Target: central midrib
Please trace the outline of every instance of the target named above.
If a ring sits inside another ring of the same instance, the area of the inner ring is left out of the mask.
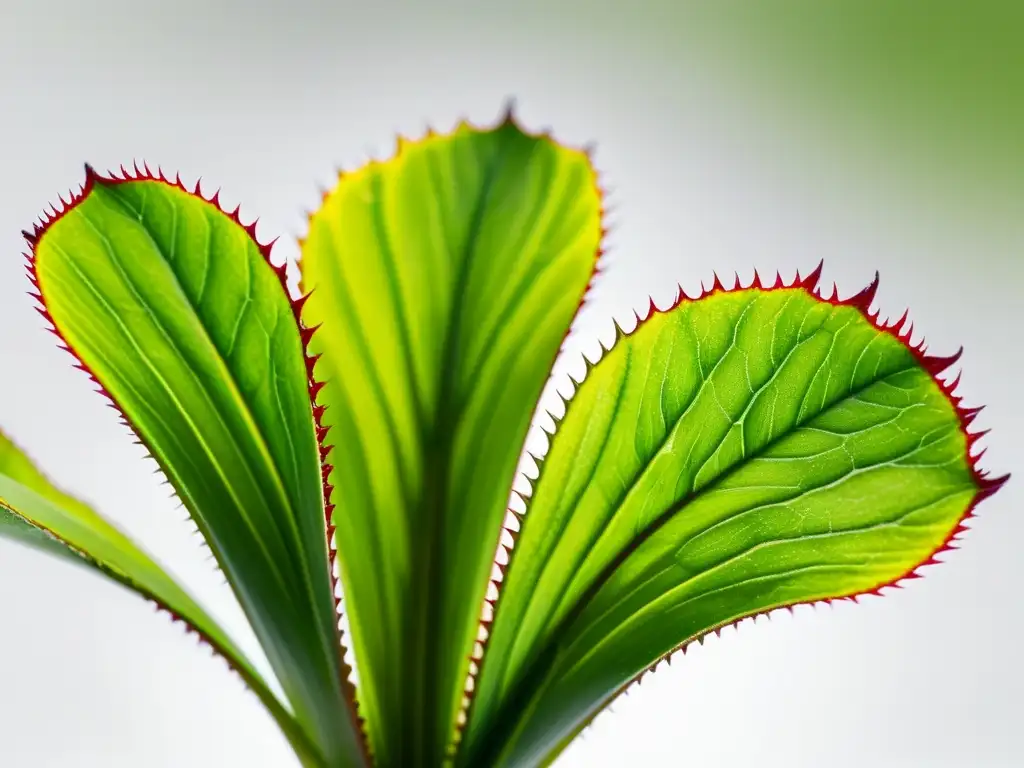
[[[468,283],[474,252],[497,174],[510,147],[510,141],[506,138],[495,148],[484,173],[456,275],[452,297],[452,308],[445,333],[439,370],[440,378],[436,421],[423,443],[424,491],[416,521],[424,528],[419,547],[412,552],[417,564],[411,572],[423,575],[413,587],[418,592],[413,627],[407,673],[413,689],[405,719],[407,733],[413,733],[411,754],[400,754],[399,764],[432,768],[438,764],[447,745],[447,735],[439,742],[435,719],[430,716],[436,709],[428,704],[432,696],[436,702],[439,693],[449,693],[438,684],[441,680],[444,624],[433,620],[432,610],[440,610],[444,619],[443,565],[446,561],[445,540],[451,458],[456,423],[455,372],[464,303],[462,299]],[[446,699],[441,713],[448,711]]]

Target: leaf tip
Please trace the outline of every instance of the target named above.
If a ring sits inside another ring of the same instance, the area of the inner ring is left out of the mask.
[[[921,355],[921,361],[922,365],[932,376],[936,376],[950,367],[960,360],[964,351],[964,347],[962,345],[955,353],[945,356]],[[959,375],[956,380],[949,387],[950,391],[955,389],[959,380]]]
[[[813,270],[805,277],[801,278],[797,275],[797,281],[801,287],[810,292],[814,292],[817,288],[823,271],[824,259],[821,259]],[[776,285],[781,284],[781,276],[776,272]]]
[[[876,270],[873,280],[861,291],[842,303],[859,308],[866,316],[870,313],[870,308],[876,295],[880,281],[880,273]]]
[[[500,124],[503,126],[514,126],[519,127],[515,114],[517,101],[515,96],[507,96],[503,105]]]

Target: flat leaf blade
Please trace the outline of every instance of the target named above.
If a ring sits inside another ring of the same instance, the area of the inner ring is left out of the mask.
[[[306,766],[323,766],[322,759],[288,709],[276,696],[245,655],[219,625],[172,576],[128,537],[85,504],[54,486],[7,436],[0,432],[0,536],[76,564],[88,567],[155,603],[186,624],[222,656],[241,677],[269,711]]]
[[[149,172],[122,178],[100,177],[89,168],[84,193],[28,237],[33,247],[33,272],[47,319],[82,364],[103,387],[157,460],[210,546],[255,631],[298,717],[333,767],[361,763],[361,740],[353,717],[342,658],[330,572],[319,455],[308,388],[303,339],[281,279],[268,263],[269,251],[254,240],[254,227],[246,228],[217,204]]]
[[[338,556],[360,679],[359,700],[376,758],[387,765],[436,765],[443,758],[459,711],[483,599],[521,445],[551,365],[591,278],[600,242],[600,198],[588,159],[545,138],[528,135],[510,120],[485,131],[464,124],[448,135],[401,143],[396,158],[343,176],[312,219],[302,254],[303,286],[312,290],[303,317],[312,325],[322,325],[310,347],[321,356],[315,373],[325,384],[318,402],[327,406],[324,420],[333,454]]]
[[[975,504],[1000,485],[976,471],[965,426],[971,417],[933,376],[953,361],[925,357],[894,329],[879,327],[867,311],[875,287],[848,301],[825,300],[812,292],[813,278],[796,286],[723,291],[656,313],[616,344],[579,386],[546,456],[503,587],[470,715],[466,764],[534,765],[558,749],[624,685],[672,650],[743,617],[788,605],[870,592],[905,577],[947,545]]]

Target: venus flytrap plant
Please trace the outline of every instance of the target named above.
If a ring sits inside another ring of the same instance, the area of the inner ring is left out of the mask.
[[[675,650],[749,616],[796,604],[856,597],[914,577],[959,535],[976,505],[1003,484],[978,468],[972,418],[942,375],[957,359],[927,355],[900,321],[886,325],[871,308],[876,283],[848,300],[819,291],[817,270],[807,277],[710,290],[649,313],[591,364],[554,429],[523,516],[508,510],[512,481],[542,388],[596,271],[603,237],[602,195],[587,154],[523,130],[510,116],[493,128],[461,124],[450,134],[400,142],[396,157],[341,176],[312,217],[301,250],[302,295],[292,298],[270,250],[234,212],[145,166],[104,176],[87,167],[84,188],[27,233],[29,274],[42,316],[157,461],[204,537],[265,651],[282,694],[279,698],[214,620],[150,556],[95,512],[53,487],[7,439],[0,441],[0,534],[89,566],[167,609],[221,654],[263,702],[306,768],[548,765],[620,691]],[[340,635],[335,559],[351,637]],[[358,667],[358,687],[344,658],[349,644]],[[495,565],[498,545],[508,554],[508,566]]]

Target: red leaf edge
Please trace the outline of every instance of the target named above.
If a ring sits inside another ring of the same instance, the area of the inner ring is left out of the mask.
[[[917,569],[943,562],[936,558],[943,552],[956,549],[958,540],[970,529],[965,522],[975,517],[977,506],[1000,489],[1010,479],[1010,473],[994,478],[979,466],[984,450],[973,454],[977,441],[989,430],[971,431],[970,426],[983,407],[964,407],[961,397],[955,393],[960,381],[959,373],[951,380],[940,379],[939,375],[956,363],[963,353],[963,347],[950,356],[929,355],[923,338],[916,344],[912,342],[913,324],[907,324],[908,310],[894,322],[879,320],[879,310],[871,310],[880,280],[879,272],[864,290],[842,300],[834,283],[827,297],[819,286],[824,260],[804,278],[799,273],[787,284],[777,271],[773,283],[763,282],[756,269],[750,283],[743,285],[737,273],[732,287],[726,287],[715,272],[711,288],[702,287],[698,294],[690,297],[679,284],[676,297],[666,309],[658,308],[651,297],[645,317],[635,313],[636,327],[627,333],[616,321],[616,337],[608,347],[602,346],[602,356],[611,350],[620,339],[633,334],[656,314],[669,314],[685,302],[696,302],[716,294],[754,289],[768,292],[798,288],[824,303],[855,308],[878,330],[898,339],[935,382],[955,411],[966,442],[965,452],[977,491],[964,512],[937,548],[927,557],[897,577],[860,591],[818,599],[797,601],[744,615],[712,628],[665,653],[613,693],[576,731],[576,735],[585,728],[620,695],[655,669],[662,661],[671,662],[671,657],[713,633],[720,636],[722,630],[751,618],[770,615],[779,610],[792,610],[797,606],[857,600],[867,595],[882,596],[885,588],[903,588],[905,582],[924,577]],[[482,638],[473,657],[478,669],[468,682],[464,713],[459,729],[460,736],[472,714],[473,688],[485,661],[489,628],[496,618],[503,579],[511,563],[519,533],[504,524],[501,533],[510,535],[511,546],[502,544],[508,557],[504,565],[494,560],[498,576],[489,583],[495,587],[495,596],[487,599],[492,611],[491,618],[481,622]],[[571,380],[577,389],[597,362],[584,358],[586,369],[583,378]],[[530,511],[520,513],[510,508],[508,512],[521,524]],[[553,438],[563,417],[552,417],[556,429],[550,432],[544,430],[549,439]],[[541,472],[544,459],[530,454]],[[559,395],[565,407],[570,407],[572,398]],[[531,492],[517,494],[528,505]]]

